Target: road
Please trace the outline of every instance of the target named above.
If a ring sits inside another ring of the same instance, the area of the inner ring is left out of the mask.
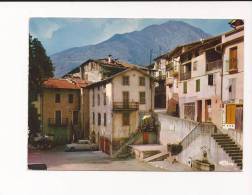
[[[46,163],[48,170],[55,170],[64,171],[62,170],[71,171],[93,170],[96,171],[166,171],[166,170],[156,167],[146,163],[137,161],[136,159],[116,160],[112,160],[109,156],[104,153],[100,151],[96,151],[90,152],[92,151],[78,152],[64,152],[61,148],[57,148],[50,151],[28,151],[28,163]]]

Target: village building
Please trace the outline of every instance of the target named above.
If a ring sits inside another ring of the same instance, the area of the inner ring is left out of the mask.
[[[119,73],[115,74],[108,78],[88,85],[90,101],[89,109],[90,117],[90,134],[95,136],[95,142],[99,144],[101,150],[111,155],[120,149],[121,145],[139,130],[141,116],[152,113],[154,108],[154,81],[151,76],[141,69],[135,68],[129,68]],[[143,136],[142,142],[149,143],[156,143],[156,136],[148,133]]]
[[[221,81],[222,59],[222,55],[215,48],[216,45],[221,43],[221,36],[218,36],[205,40],[193,47],[182,52],[180,56],[179,88],[179,99],[180,117],[186,119],[192,120],[200,122],[212,122],[220,127],[221,125],[221,114],[222,110],[221,105]]]
[[[166,106],[166,87],[165,83],[166,75],[166,67],[167,61],[165,57],[164,59],[164,55],[163,55],[156,57],[154,60],[154,64],[152,69],[153,71],[153,75],[157,82],[156,81],[155,88],[155,108],[165,108]]]
[[[216,48],[222,53],[223,63],[222,93],[223,107],[223,114],[222,121],[224,130],[228,130],[229,135],[241,145],[242,145],[242,141],[243,117],[243,91],[244,69],[244,28],[242,20],[231,20],[230,25],[235,29],[222,35],[222,43]]]
[[[81,87],[84,87],[87,83],[84,81],[75,81],[67,79],[48,79],[43,83],[41,92],[38,96],[38,99],[34,103],[40,116],[41,124],[41,130],[44,134],[53,136],[53,139],[56,144],[64,144],[69,142],[75,139],[83,137],[84,130],[82,117],[81,106],[81,98],[80,100]]]

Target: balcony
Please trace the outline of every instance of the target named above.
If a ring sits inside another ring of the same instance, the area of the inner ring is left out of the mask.
[[[68,125],[68,118],[62,118],[60,122],[60,120],[58,121],[54,118],[48,118],[48,126],[53,127],[67,127]]]
[[[223,62],[220,58],[220,60],[213,61],[211,62],[207,62],[206,65],[206,71],[210,71],[221,68],[223,63]]]
[[[191,71],[183,73],[180,73],[180,81],[184,80],[191,79]]]
[[[139,109],[139,103],[137,102],[126,102],[128,103],[122,102],[113,102],[113,111],[134,111]]]

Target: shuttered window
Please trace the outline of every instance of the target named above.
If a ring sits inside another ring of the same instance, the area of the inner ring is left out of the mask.
[[[123,126],[128,126],[130,123],[130,114],[128,112],[124,112],[122,115],[122,120]]]
[[[208,77],[208,84],[209,86],[213,86],[213,74],[209,74]]]
[[[196,92],[199,92],[200,90],[200,79],[197,79],[196,82]]]
[[[140,92],[139,94],[140,98],[140,102],[138,103],[142,104],[145,104],[146,100],[145,99],[145,92]]]
[[[183,85],[183,93],[186,94],[187,92],[187,82],[184,82]]]

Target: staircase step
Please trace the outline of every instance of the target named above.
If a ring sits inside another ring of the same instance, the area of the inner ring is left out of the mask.
[[[240,153],[230,153],[229,156],[232,157],[236,157],[243,158],[243,155]]]
[[[242,162],[242,160],[240,158],[239,160],[235,160],[233,161],[237,164],[241,164]]]
[[[231,154],[235,153],[236,154],[241,154],[242,156],[242,152],[239,150],[225,150],[227,153]]]
[[[166,152],[163,152],[156,154],[152,156],[148,157],[143,160],[146,162],[150,162],[154,161],[163,160],[167,158],[169,155],[170,157],[170,154]]]
[[[242,160],[242,157],[238,156],[232,156],[232,158],[231,156],[232,160]]]

